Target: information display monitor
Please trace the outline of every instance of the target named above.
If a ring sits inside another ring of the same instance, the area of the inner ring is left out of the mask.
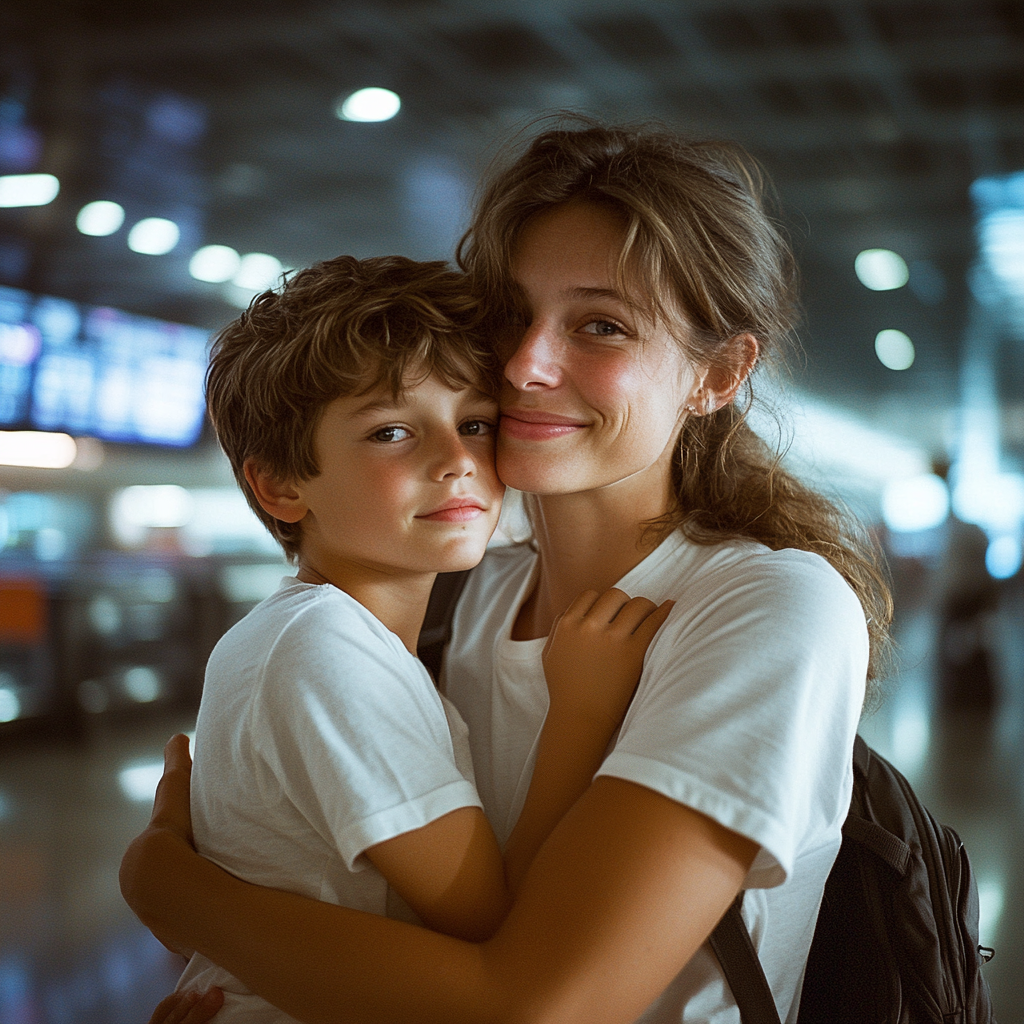
[[[200,437],[205,409],[203,387],[207,360],[208,332],[200,328],[130,314],[123,311],[0,287],[0,429],[31,429],[97,437],[108,441],[182,447],[194,444]]]

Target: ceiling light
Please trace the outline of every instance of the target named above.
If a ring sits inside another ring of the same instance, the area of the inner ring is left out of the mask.
[[[180,235],[179,227],[172,221],[155,217],[141,220],[133,226],[128,236],[128,246],[135,252],[152,255],[163,255],[174,249],[178,242]]]
[[[909,278],[909,271],[906,263],[900,255],[888,249],[868,249],[859,253],[855,260],[855,271],[858,278],[865,287],[877,291],[893,290],[904,286]]]
[[[283,270],[281,262],[271,255],[260,253],[250,253],[240,258],[237,270],[232,279],[233,283],[239,287],[254,292],[258,292],[273,287],[277,282]]]
[[[0,176],[0,207],[12,208],[47,205],[56,198],[60,187],[58,179],[51,174],[28,174]]]
[[[241,258],[233,248],[222,245],[207,245],[194,252],[189,264],[189,272],[196,280],[213,283],[220,283],[230,280],[239,269]]]
[[[116,202],[99,200],[89,203],[82,207],[77,216],[76,223],[79,231],[86,235],[97,237],[108,236],[117,231],[123,223],[125,216],[125,210]]]
[[[77,452],[76,442],[68,434],[34,431],[0,431],[0,464],[21,467],[61,469],[70,466],[74,460]]]
[[[336,114],[341,119],[356,122],[377,122],[389,120],[400,111],[401,101],[398,95],[392,91],[384,88],[371,87],[358,90],[339,103],[336,108]]]
[[[913,364],[915,357],[915,349],[912,341],[903,331],[888,329],[879,332],[876,337],[874,345],[877,356],[884,366],[890,369],[899,371],[907,369]]]

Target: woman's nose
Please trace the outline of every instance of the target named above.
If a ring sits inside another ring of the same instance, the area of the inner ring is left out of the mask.
[[[532,324],[526,328],[519,343],[505,365],[505,378],[518,390],[527,391],[555,387],[560,382],[562,373],[559,357],[561,347],[550,331],[542,325]]]

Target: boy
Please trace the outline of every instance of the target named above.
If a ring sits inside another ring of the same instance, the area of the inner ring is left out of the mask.
[[[476,793],[464,725],[414,654],[435,573],[469,568],[479,562],[498,519],[503,489],[494,471],[496,365],[482,338],[480,312],[461,277],[438,263],[419,264],[396,256],[363,260],[341,257],[301,271],[278,292],[264,292],[214,343],[207,383],[208,406],[221,443],[252,508],[299,567],[297,573],[225,635],[211,655],[198,722],[192,800],[196,845],[209,858],[245,879],[380,914],[405,918],[465,939],[486,939],[503,919],[515,887],[550,830],[587,786],[632,693],[646,648],[668,610],[620,593],[585,595],[569,610],[550,646],[551,706],[526,804],[502,858]],[[225,993],[223,1020],[291,1021],[198,953],[183,974],[178,991],[220,987]]]

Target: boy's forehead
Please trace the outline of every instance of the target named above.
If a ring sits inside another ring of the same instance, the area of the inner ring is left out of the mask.
[[[495,401],[492,396],[477,386],[467,383],[451,383],[436,373],[430,372],[426,374],[407,375],[397,393],[386,383],[380,383],[361,395],[352,397],[353,414],[357,415],[382,410],[404,408],[415,400],[420,392],[438,386],[456,394],[466,393],[467,398],[490,402]]]

